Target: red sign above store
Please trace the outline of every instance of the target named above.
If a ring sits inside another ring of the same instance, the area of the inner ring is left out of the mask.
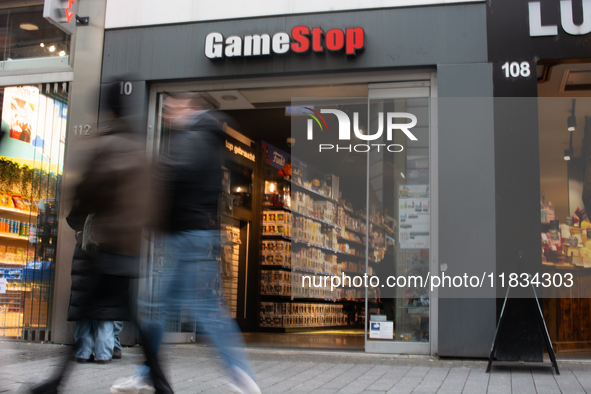
[[[364,49],[364,30],[360,27],[341,29],[331,29],[326,32],[320,27],[309,28],[305,26],[295,26],[291,32],[291,36],[285,32],[275,33],[272,37],[268,34],[255,34],[242,37],[234,35],[225,38],[221,33],[212,32],[207,35],[205,41],[205,54],[208,58],[213,59],[236,57],[265,56],[273,54],[285,54],[291,51],[297,53],[306,53],[310,51],[318,53],[323,53],[327,50],[331,52],[338,52],[343,51],[348,56],[355,56]]]

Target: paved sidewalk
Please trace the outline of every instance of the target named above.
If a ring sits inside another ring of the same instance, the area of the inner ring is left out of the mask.
[[[573,394],[584,393],[591,394],[591,364],[579,362],[560,362],[561,375],[555,375],[549,368],[533,366],[507,367],[497,366],[491,375],[484,372],[486,365],[485,361],[443,360],[426,357],[369,355],[362,353],[296,351],[258,348],[248,350],[261,388],[264,393],[312,393],[316,394],[355,393],[375,394],[380,393],[427,393],[450,394],[454,393],[477,394],[493,393],[540,394],[563,393]],[[165,347],[163,351],[169,375],[176,393],[232,393],[226,383],[224,369],[216,353],[212,348],[200,345],[176,345]],[[62,354],[67,354],[69,347],[59,345],[0,341],[0,392],[18,392],[24,383],[41,380],[49,376]],[[143,361],[140,347],[124,349],[123,358],[106,365],[92,364],[75,364],[63,393],[108,393],[112,382],[119,378],[132,375],[135,365]]]

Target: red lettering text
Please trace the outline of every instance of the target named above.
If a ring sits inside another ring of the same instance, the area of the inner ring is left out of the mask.
[[[292,50],[297,53],[303,53],[309,50],[310,46],[309,38],[308,37],[310,33],[309,28],[305,26],[297,26],[292,29],[292,37],[294,41],[291,45]]]
[[[322,45],[323,30],[318,27],[316,27],[312,29],[312,50],[315,52],[324,52],[324,48]]]
[[[364,45],[364,30],[359,27],[355,28],[346,28],[346,54],[350,56],[356,56],[356,51],[363,49]]]
[[[342,30],[338,29],[331,29],[326,34],[326,46],[328,50],[333,51],[338,51],[342,49],[344,45],[344,34]]]

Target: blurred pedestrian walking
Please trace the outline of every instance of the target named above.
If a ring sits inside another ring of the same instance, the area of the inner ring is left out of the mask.
[[[85,304],[78,307],[75,303],[70,311],[74,317],[93,317],[89,315],[93,307],[100,307],[97,303],[102,302],[116,314],[109,314],[110,324],[99,324],[99,330],[110,331],[104,335],[106,342],[97,358],[111,359],[114,345],[113,320],[124,320],[133,318],[130,312],[128,294],[129,280],[138,276],[141,235],[149,217],[150,169],[145,150],[145,143],[125,121],[123,104],[117,83],[112,84],[104,89],[106,96],[103,101],[106,105],[105,111],[111,119],[108,126],[95,139],[95,152],[81,181],[76,187],[73,203],[73,210],[80,221],[84,218],[82,247],[92,262],[92,274],[84,276],[91,281],[85,283],[88,291],[84,296]],[[29,389],[34,393],[56,393],[69,368],[69,361],[74,357],[69,357],[58,370],[54,377]],[[160,370],[156,360],[149,357],[146,350],[147,362],[155,375]],[[155,378],[155,384],[162,388],[160,392],[172,392],[166,381]],[[78,333],[87,337],[85,329]],[[79,223],[72,227],[79,228]]]
[[[166,208],[163,226],[168,234],[166,241],[173,259],[170,270],[164,273],[163,292],[157,296],[158,320],[142,322],[142,329],[146,334],[149,347],[158,351],[163,333],[163,324],[166,320],[167,312],[177,307],[187,310],[217,347],[228,370],[233,388],[240,393],[260,393],[249,361],[243,350],[244,344],[237,324],[221,304],[216,289],[219,266],[220,231],[218,216],[218,202],[222,185],[221,150],[224,139],[221,125],[226,121],[224,114],[211,108],[208,102],[195,93],[167,97],[165,101],[165,116],[172,126],[169,156],[162,159],[162,168],[156,181],[158,198]],[[148,381],[146,373],[112,385],[111,393],[138,393]]]

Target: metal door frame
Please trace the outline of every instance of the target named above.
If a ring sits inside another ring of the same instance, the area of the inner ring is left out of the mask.
[[[408,70],[321,74],[299,76],[208,80],[198,80],[186,82],[153,83],[150,87],[148,105],[148,116],[146,140],[148,153],[153,154],[159,142],[160,126],[158,114],[160,106],[158,102],[160,93],[175,92],[266,88],[363,83],[368,83],[368,103],[373,90],[376,95],[379,91],[383,93],[395,88],[399,93],[404,89],[426,88],[430,91],[426,97],[430,98],[430,138],[429,152],[430,160],[431,220],[430,229],[431,233],[430,266],[431,275],[436,275],[438,271],[438,135],[437,108],[437,75],[434,69],[423,70]],[[430,340],[428,344],[421,343],[393,342],[388,346],[384,346],[385,342],[379,342],[380,346],[375,346],[375,341],[367,341],[367,324],[365,330],[365,351],[369,353],[418,354],[437,355],[438,339],[438,292],[436,288],[430,295]],[[173,342],[194,342],[194,333],[168,333],[167,337]],[[140,280],[140,288],[147,292],[150,287],[151,274]]]

